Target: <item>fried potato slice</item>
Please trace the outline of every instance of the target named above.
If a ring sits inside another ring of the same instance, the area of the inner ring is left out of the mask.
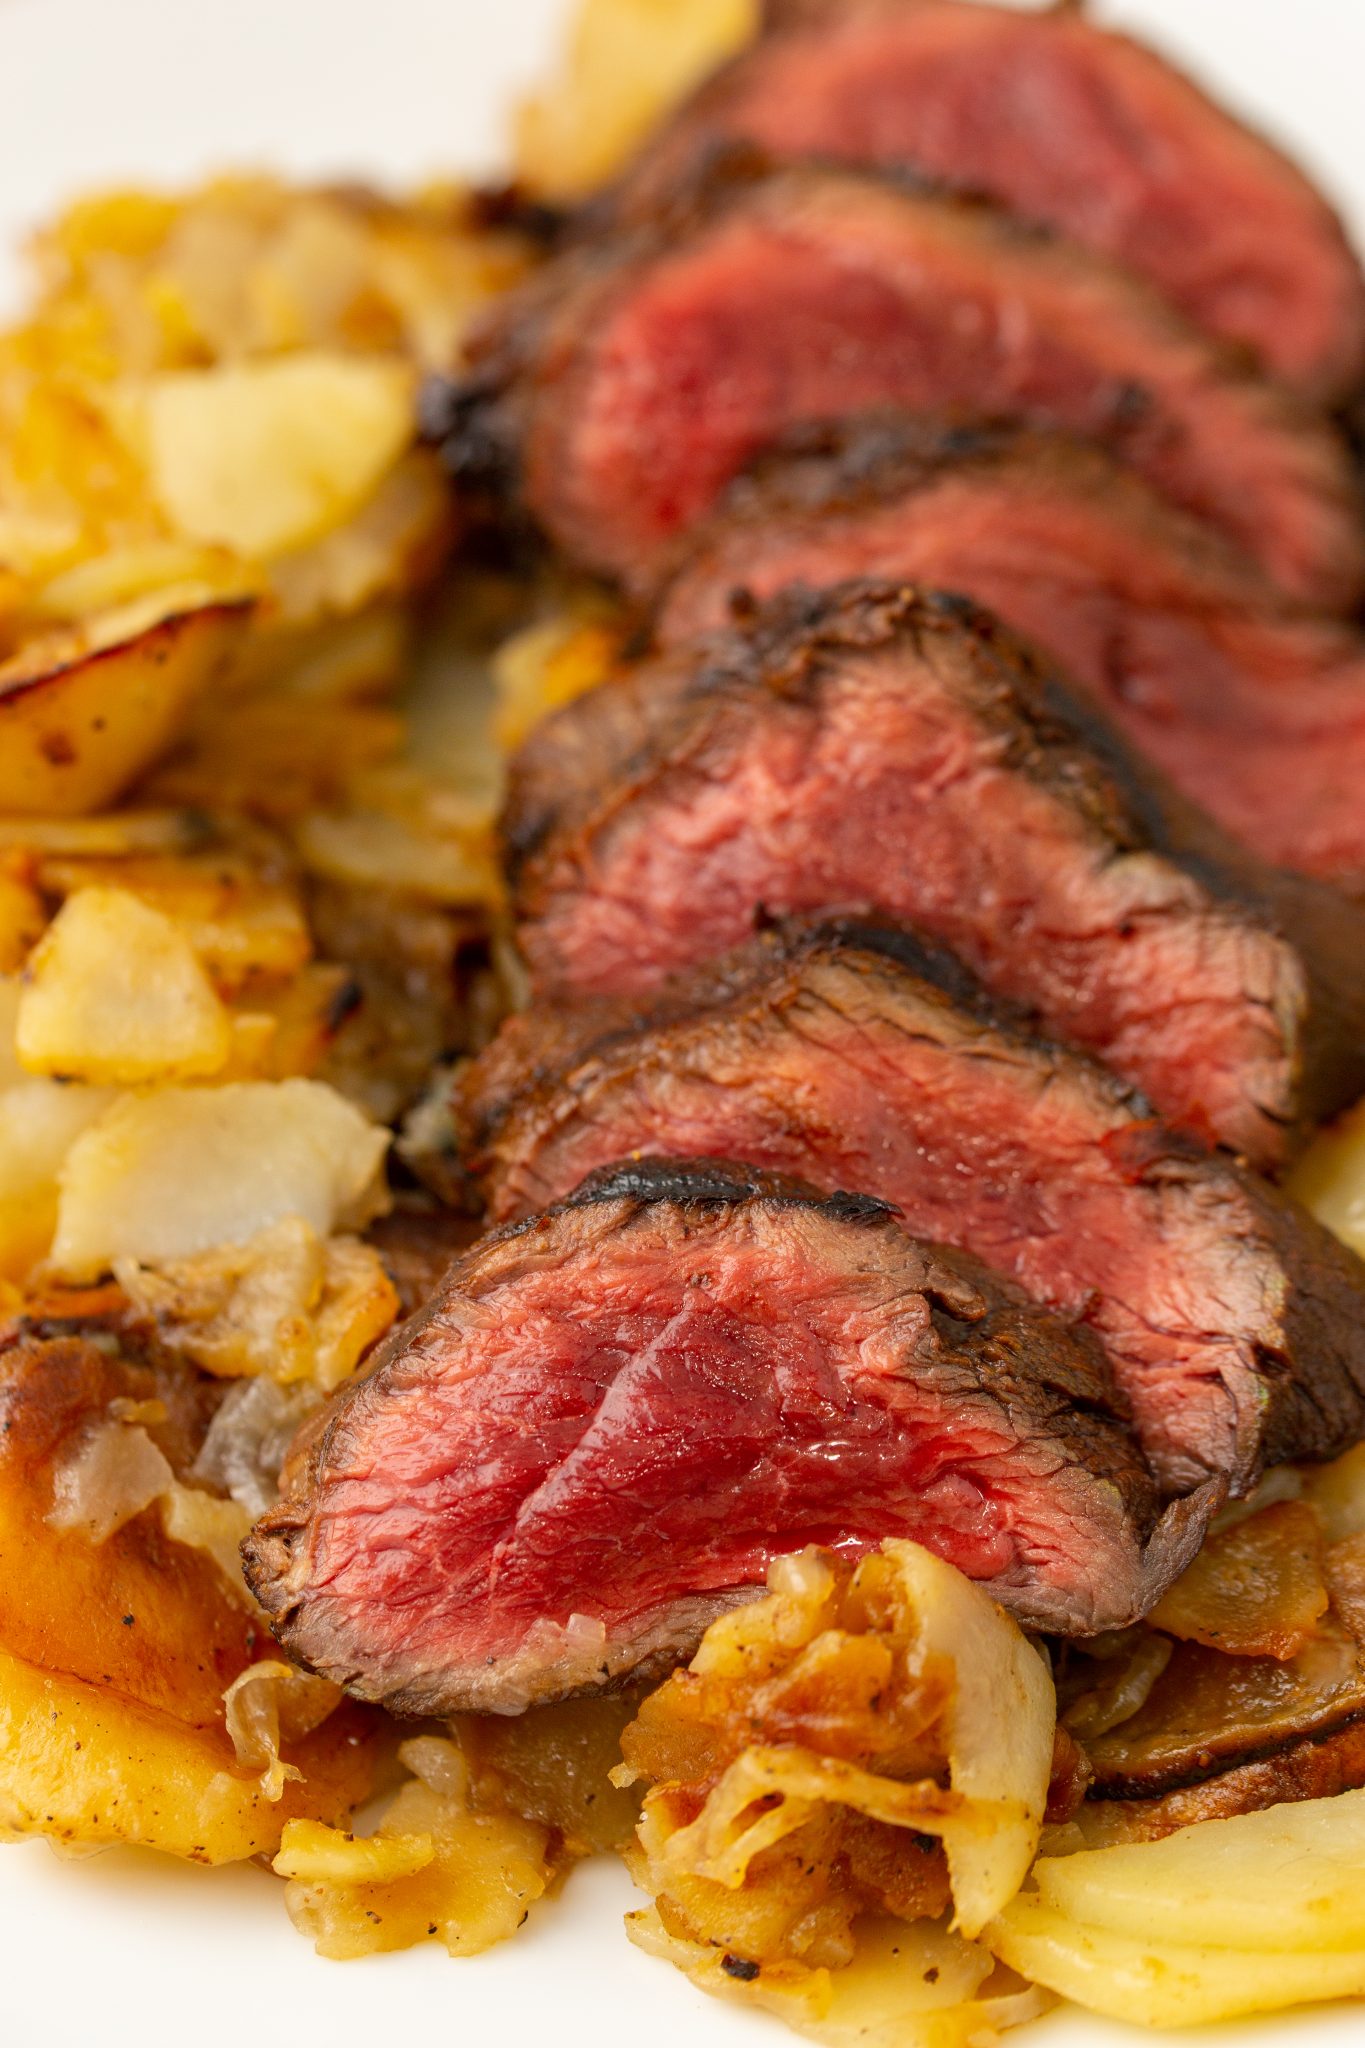
[[[688,1940],[668,1930],[656,1907],[627,1915],[627,1933],[635,1946],[680,1968],[698,1988],[734,2002],[769,2011],[800,2033],[835,2048],[988,2048],[1001,2032],[1041,2015],[1054,2001],[1039,1987],[987,1986],[993,1961],[988,1952],[932,1923],[872,1922],[860,1930],[856,1958],[842,1970],[812,1969],[788,1962],[754,1966],[723,1950]]]
[[[167,615],[167,598],[148,621],[143,603],[33,638],[0,667],[0,813],[73,815],[94,811],[114,801],[167,750],[195,702],[209,691],[243,641],[251,609],[244,601],[205,602]]]
[[[1312,1507],[1301,1501],[1286,1499],[1211,1534],[1191,1566],[1165,1594],[1150,1618],[1154,1627],[1234,1656],[1269,1656],[1283,1660],[1295,1656],[1310,1640],[1330,1603],[1323,1576],[1322,1526]]]
[[[58,1472],[117,1403],[130,1404],[170,1467],[187,1472],[207,1418],[209,1397],[194,1376],[138,1365],[77,1337],[12,1342],[0,1351],[0,1820],[8,1829],[82,1844],[137,1843],[212,1863],[274,1850],[286,1819],[299,1815],[335,1820],[366,1796],[374,1769],[376,1722],[348,1707],[284,1750],[286,1762],[303,1774],[276,1803],[263,1794],[258,1773],[240,1766],[225,1720],[224,1693],[256,1657],[261,1627],[246,1603],[230,1591],[211,1555],[173,1540],[157,1506],[133,1515],[99,1544],[75,1527],[54,1527]]]
[[[0,1277],[22,1281],[50,1249],[57,1221],[60,1170],[72,1145],[116,1100],[113,1090],[62,1084],[54,1080],[27,1078],[0,1086]]]
[[[1043,1858],[1034,1866],[1033,1881],[1043,1902],[1075,1920],[1142,1942],[1246,1950],[1355,1950],[1365,1956],[1365,1896],[1359,1878],[1365,1863],[1365,1790],[1287,1805],[1184,1828],[1160,1841]]]
[[[983,1935],[995,1953],[1023,1975],[1090,2009],[1133,2024],[1162,2028],[1193,2025],[1365,1993],[1365,1950],[1328,1951],[1248,1950],[1142,1941],[1076,1922],[1033,1895],[1019,1895]]]

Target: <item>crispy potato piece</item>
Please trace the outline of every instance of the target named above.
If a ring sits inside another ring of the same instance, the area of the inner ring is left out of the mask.
[[[187,1471],[208,1416],[211,1395],[191,1375],[141,1366],[77,1337],[13,1342],[0,1351],[0,1802],[6,1826],[78,1843],[134,1842],[210,1863],[272,1850],[286,1818],[303,1813],[334,1820],[366,1795],[373,1770],[375,1722],[349,1707],[285,1754],[305,1775],[277,1805],[262,1796],[257,1776],[240,1768],[225,1723],[223,1694],[258,1653],[260,1621],[225,1585],[211,1556],[173,1541],[156,1506],[132,1516],[98,1545],[77,1529],[52,1525],[57,1473],[115,1402],[132,1403],[171,1468]]]
[[[355,1707],[345,1708],[290,1750],[301,1777],[272,1802],[255,1775],[241,1773],[225,1731],[193,1727],[122,1697],[109,1687],[50,1672],[0,1650],[0,1831],[13,1837],[36,1834],[76,1847],[141,1846],[203,1864],[220,1864],[274,1853],[290,1820],[303,1816],[339,1821],[369,1794],[378,1746],[376,1730]]]
[[[285,1901],[293,1923],[327,1958],[342,1959],[405,1948],[427,1939],[440,1939],[452,1955],[475,1955],[514,1933],[551,1880],[550,1833],[532,1821],[504,1812],[476,1810],[471,1802],[468,1766],[455,1742],[420,1736],[399,1748],[399,1759],[413,1775],[390,1804],[373,1836],[361,1839],[296,1825],[286,1828],[275,1870],[289,1879]]]
[[[1279,1501],[1211,1535],[1192,1565],[1166,1593],[1149,1619],[1156,1628],[1234,1656],[1269,1656],[1283,1660],[1297,1655],[1312,1637],[1330,1602],[1323,1578],[1322,1526],[1312,1507],[1300,1501]]]
[[[186,935],[170,918],[123,888],[86,887],[68,899],[33,954],[27,972],[15,1031],[20,1063],[32,1073],[110,1086],[209,1077],[224,1068],[232,1050],[231,1020]]]
[[[621,655],[628,636],[628,623],[610,613],[602,616],[600,600],[582,613],[569,610],[523,628],[497,650],[491,665],[498,699],[494,724],[497,741],[508,755],[515,751],[538,723],[554,711],[608,679]]]
[[[181,1259],[246,1241],[290,1215],[300,1217],[324,1238],[339,1228],[361,1227],[388,1204],[380,1176],[390,1136],[322,1082],[294,1079],[277,1083],[243,1082],[203,1088],[164,1088],[147,1095],[121,1097],[72,1146],[63,1167],[52,1263],[70,1279],[94,1278],[123,1258],[145,1262]]]
[[[249,604],[240,601],[206,603],[148,620],[141,605],[52,632],[29,643],[0,668],[0,813],[71,815],[90,812],[112,802],[166,751],[195,700],[207,692],[241,643],[250,614]]]
[[[38,863],[38,881],[45,892],[65,898],[91,887],[117,887],[168,918],[182,931],[221,994],[233,998],[249,987],[286,980],[297,974],[311,959],[312,944],[302,900],[289,882],[264,871],[262,862],[226,848],[209,854],[179,857],[135,855],[120,859],[59,857]]]
[[[759,22],[759,0],[652,0],[583,0],[577,11],[567,65],[560,80],[528,101],[520,111],[516,128],[516,163],[521,180],[534,191],[552,199],[574,199],[602,184],[621,167],[654,126],[700,79],[754,36]]]

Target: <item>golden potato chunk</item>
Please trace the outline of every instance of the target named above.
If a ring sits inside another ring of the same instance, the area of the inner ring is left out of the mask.
[[[1322,1529],[1314,1509],[1302,1501],[1278,1501],[1210,1535],[1195,1561],[1165,1595],[1149,1619],[1156,1628],[1231,1655],[1291,1658],[1304,1648],[1330,1604],[1324,1579]]]
[[[583,0],[576,12],[567,64],[561,79],[527,102],[520,112],[516,134],[517,168],[523,181],[537,192],[556,199],[577,199],[616,173],[659,120],[709,72],[753,37],[760,22],[759,0],[646,0]]]
[[[421,1736],[402,1745],[398,1758],[412,1774],[385,1812],[374,1835],[361,1839],[296,1823],[286,1828],[274,1868],[289,1879],[285,1900],[292,1921],[324,1957],[345,1960],[439,1938],[453,1956],[477,1954],[514,1933],[551,1880],[550,1834],[538,1824],[507,1812],[477,1810],[472,1803],[468,1767],[455,1742]]]
[[[223,1695],[256,1659],[261,1629],[248,1604],[228,1588],[212,1555],[171,1538],[158,1505],[130,1515],[99,1543],[58,1512],[58,1479],[123,1403],[172,1471],[187,1473],[216,1397],[210,1385],[173,1369],[151,1369],[78,1337],[8,1339],[0,1332],[0,1814],[7,1827],[83,1844],[134,1842],[209,1863],[273,1851],[287,1818],[304,1815],[335,1821],[366,1796],[373,1772],[376,1720],[348,1706],[284,1749],[284,1762],[303,1773],[275,1802],[264,1795],[258,1771],[241,1766],[228,1730]]]
[[[168,1082],[214,1075],[224,1067],[233,1048],[230,1018],[187,937],[167,916],[121,887],[84,888],[66,901],[31,958],[18,1011],[15,1039],[20,1063],[31,1072],[102,1085]]]
[[[145,452],[153,492],[175,531],[197,543],[223,546],[250,560],[265,560],[310,541],[354,512],[404,451],[414,433],[412,370],[401,359],[363,358],[303,351],[280,358],[163,373],[129,396],[129,423],[140,452]]]
[[[148,621],[145,604],[93,617],[77,627],[54,629],[29,641],[0,670],[0,813],[73,815],[93,811],[114,801],[165,752],[182,727],[194,702],[208,691],[241,644],[251,611],[243,602],[203,602],[174,611],[169,592]]]
[[[52,1259],[59,1271],[74,1279],[95,1278],[121,1258],[148,1263],[182,1259],[246,1241],[289,1216],[299,1217],[323,1238],[345,1224],[362,1224],[387,1205],[380,1177],[389,1137],[325,1083],[294,1079],[277,1083],[243,1082],[212,1088],[164,1088],[145,1096],[123,1096],[74,1144],[65,1161]]]

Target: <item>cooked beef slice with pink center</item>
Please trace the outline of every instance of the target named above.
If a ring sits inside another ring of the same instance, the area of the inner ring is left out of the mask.
[[[513,479],[521,505],[575,561],[637,583],[648,578],[663,549],[705,514],[738,471],[793,426],[888,406],[959,417],[1025,419],[1106,443],[1169,498],[1239,541],[1285,589],[1336,608],[1354,601],[1365,563],[1358,497],[1343,443],[1321,418],[1284,391],[1256,379],[1143,286],[1083,251],[1055,244],[978,206],[916,194],[858,173],[812,169],[718,180],[668,228],[635,230],[569,252],[501,305],[471,349],[469,379],[431,397],[426,421],[463,485]]]
[[[939,0],[833,0],[770,34],[707,82],[648,145],[608,204],[618,216],[661,208],[706,154],[739,141],[756,144],[776,160],[819,159],[916,170],[943,187],[990,197],[1017,214],[1104,254],[1151,282],[1205,330],[1250,347],[1269,368],[1321,399],[1341,395],[1365,368],[1365,285],[1340,220],[1300,170],[1156,53],[1071,9],[1032,10]]]
[[[1365,1434],[1365,1267],[1294,1203],[1222,1154],[1202,1154],[1155,1123],[1146,1104],[1090,1060],[1036,1038],[973,987],[959,966],[910,938],[854,925],[768,935],[673,987],[643,1016],[607,1002],[517,1015],[462,1079],[456,1129],[496,1219],[518,1218],[560,1197],[589,1171],[627,1152],[722,1151],[830,1188],[856,1188],[895,1204],[912,1234],[970,1251],[1048,1304],[1091,1325],[1104,1344],[1154,1471],[1172,1489],[1217,1472],[1244,1490],[1266,1462],[1333,1456]]]
[[[856,1555],[892,1535],[922,1541],[982,1582],[1027,1625],[1086,1634],[1141,1613],[1197,1546],[1210,1495],[1158,1512],[1156,1488],[1115,1414],[1100,1347],[965,1256],[917,1245],[884,1206],[862,1197],[830,1196],[715,1162],[647,1163],[598,1176],[564,1204],[484,1240],[453,1267],[426,1312],[394,1335],[363,1379],[345,1389],[290,1455],[282,1500],[247,1540],[248,1576],[281,1642],[315,1669],[400,1712],[514,1711],[685,1660],[714,1615],[759,1593],[773,1557],[815,1541]]]
[[[1028,1006],[1049,1032],[1094,1053],[1145,1093],[1170,1122],[1272,1165],[1307,1123],[1355,1099],[1363,1086],[1365,913],[1323,885],[1257,870],[1111,751],[1012,637],[964,604],[896,586],[860,586],[776,601],[744,630],[640,666],[565,708],[538,729],[514,762],[505,829],[520,942],[540,995],[646,994],[670,975],[738,945],[765,919],[856,910],[918,926],[960,955],[993,993]]]
[[[1228,831],[1270,862],[1365,890],[1365,641],[1347,623],[1276,600],[1251,565],[1097,449],[1030,432],[955,432],[884,417],[808,438],[806,448],[763,464],[696,534],[659,594],[659,638],[670,645],[724,625],[744,595],[761,599],[794,585],[820,590],[854,577],[900,578],[967,594],[1057,661],[1066,676],[1099,699],[1129,739]]]

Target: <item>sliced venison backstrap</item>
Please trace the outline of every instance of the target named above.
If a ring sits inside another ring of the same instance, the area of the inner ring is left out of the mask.
[[[1229,832],[1269,862],[1365,889],[1365,639],[1348,623],[1277,600],[1247,561],[1096,448],[1029,431],[955,430],[885,415],[806,436],[802,445],[764,462],[729,493],[717,515],[698,529],[664,579],[658,599],[658,637],[669,645],[726,625],[737,601],[796,585],[817,590],[859,576],[900,578],[967,594],[1057,661],[1065,675],[1100,700],[1129,739]]]
[[[468,490],[495,480],[578,562],[635,583],[648,580],[668,544],[708,512],[734,475],[793,426],[885,406],[966,418],[1018,418],[1103,441],[1168,497],[1237,540],[1285,589],[1332,607],[1350,605],[1361,587],[1365,548],[1357,495],[1343,443],[1313,411],[1252,376],[1142,285],[1081,250],[1057,245],[978,205],[918,195],[859,173],[803,168],[763,177],[720,176],[663,228],[634,230],[567,254],[502,304],[474,348],[468,380],[431,397],[427,425]]]
[[[896,1204],[913,1234],[959,1246],[1013,1277],[1035,1297],[1088,1322],[1103,1341],[1154,1470],[1173,1488],[1216,1472],[1245,1489],[1268,1461],[1334,1455],[1365,1431],[1365,1266],[1287,1198],[1219,1153],[1202,1155],[1154,1122],[1147,1105],[1087,1059],[1025,1033],[1018,1018],[989,1003],[957,964],[911,937],[856,925],[770,934],[667,991],[644,1016],[605,1002],[515,1016],[462,1079],[456,1129],[496,1219],[517,1218],[558,1199],[589,1171],[629,1150],[667,1154],[688,1146],[726,1152],[827,1188],[856,1187]]]
[[[815,1541],[855,1554],[892,1535],[920,1540],[982,1582],[1026,1624],[1082,1634],[1125,1621],[1148,1606],[1196,1548],[1213,1492],[1158,1512],[1156,1489],[1115,1414],[1101,1349],[971,1260],[914,1243],[885,1206],[861,1196],[826,1195],[716,1162],[651,1163],[600,1175],[563,1205],[485,1240],[453,1267],[425,1314],[396,1335],[295,1447],[280,1502],[247,1540],[248,1576],[282,1643],[318,1671],[401,1712],[513,1711],[679,1663],[716,1614],[759,1593],[772,1558]]]
[[[814,158],[914,169],[944,187],[989,196],[1021,216],[1111,257],[1158,287],[1205,330],[1251,347],[1268,367],[1321,399],[1342,395],[1365,370],[1365,283],[1339,218],[1296,165],[1217,104],[1155,51],[1099,25],[1078,8],[1020,8],[942,0],[819,0],[819,5],[777,6],[774,30],[705,84],[649,143],[608,203],[616,217],[658,209],[709,151],[736,142],[754,143],[778,160]]]
[[[673,974],[741,943],[764,919],[855,910],[919,926],[959,954],[995,994],[1027,1006],[1047,1030],[1094,1053],[1145,1092],[1168,1121],[1274,1166],[1308,1123],[1352,1100],[1364,1084],[1365,913],[1322,885],[1257,869],[1122,758],[1008,634],[964,603],[894,586],[853,586],[822,596],[779,599],[740,632],[642,664],[542,724],[514,762],[505,830],[519,940],[542,994],[645,994]]]

